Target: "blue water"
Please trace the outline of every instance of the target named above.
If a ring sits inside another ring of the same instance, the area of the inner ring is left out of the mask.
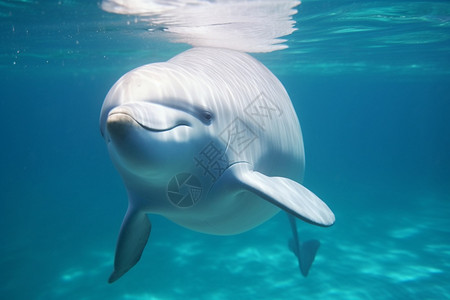
[[[148,244],[138,265],[116,283],[106,284],[112,268],[116,238],[127,203],[125,189],[109,158],[98,128],[98,118],[103,99],[114,82],[130,69],[146,63],[166,60],[190,46],[169,43],[156,33],[152,36],[141,23],[126,25],[132,17],[109,14],[101,10],[96,3],[87,4],[82,1],[0,1],[1,146],[0,197],[0,299],[441,299],[450,298],[450,121],[450,4],[446,1],[305,1],[295,16],[297,31],[289,37],[288,49],[254,56],[267,65],[283,83],[291,96],[302,126],[306,151],[305,186],[316,192],[334,211],[337,221],[331,228],[320,228],[299,222],[300,238],[319,238],[322,244],[308,277],[301,277],[295,257],[288,249],[289,222],[283,213],[255,229],[237,236],[219,237],[191,232],[160,217],[152,216],[153,229]]]

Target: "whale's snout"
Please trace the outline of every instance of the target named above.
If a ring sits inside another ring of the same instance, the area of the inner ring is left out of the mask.
[[[106,122],[106,127],[109,134],[109,140],[113,140],[118,141],[126,139],[129,134],[131,130],[136,129],[139,125],[130,115],[123,113],[115,113],[109,115]]]
[[[108,112],[105,124],[105,138],[111,155],[116,163],[133,173],[148,176],[155,174],[161,177],[161,172],[169,170],[168,166],[173,165],[181,166],[185,161],[191,161],[193,147],[197,147],[199,133],[194,126],[198,123],[193,116],[180,110],[151,103],[129,103],[113,108]]]

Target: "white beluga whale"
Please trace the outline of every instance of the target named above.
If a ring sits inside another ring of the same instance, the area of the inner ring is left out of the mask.
[[[147,214],[159,214],[180,225],[196,231],[218,235],[231,235],[249,230],[271,218],[281,209],[307,222],[321,226],[331,226],[335,220],[334,215],[325,203],[301,184],[304,166],[304,152],[300,124],[289,97],[281,82],[262,64],[248,54],[231,50],[215,48],[192,48],[165,62],[145,65],[129,72],[119,79],[107,94],[101,111],[100,127],[113,163],[124,181],[128,194],[129,206],[122,224],[117,244],[113,271],[108,282],[114,282],[135,265],[140,258],[152,228]],[[291,248],[298,258],[302,272],[306,277],[319,243],[309,243],[304,256],[296,233],[295,220],[291,219],[295,238]]]

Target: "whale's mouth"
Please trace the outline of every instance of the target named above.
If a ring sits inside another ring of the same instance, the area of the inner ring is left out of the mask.
[[[174,129],[178,127],[183,126],[191,127],[190,123],[186,121],[181,121],[172,122],[175,124],[171,124],[167,122],[148,122],[148,119],[141,120],[128,112],[124,111],[112,111],[108,116],[108,122],[128,122],[133,121],[145,130],[153,132],[166,132]]]
[[[135,123],[147,131],[156,132],[166,132],[181,126],[193,127],[190,122],[191,116],[187,113],[183,111],[158,104],[145,102],[135,102],[133,103],[128,103],[114,108],[108,113],[107,122],[108,123],[116,122],[126,124],[126,123],[130,124]]]
[[[138,122],[137,122],[141,127],[148,131],[157,132],[163,132],[172,130],[178,127],[183,126],[191,127],[190,124],[185,123],[181,123],[165,129],[157,129],[148,127]]]

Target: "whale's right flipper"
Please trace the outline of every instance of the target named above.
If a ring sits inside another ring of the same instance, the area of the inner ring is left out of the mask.
[[[289,240],[289,247],[291,251],[295,254],[298,260],[300,271],[305,278],[308,274],[311,266],[314,260],[316,253],[320,246],[320,242],[317,240],[309,240],[302,243],[299,241],[297,229],[295,217],[288,213],[288,216],[293,234],[293,238]]]
[[[117,280],[136,264],[139,260],[149,237],[151,229],[151,224],[147,216],[143,211],[135,210],[129,207],[121,227],[117,243],[114,264],[114,270],[110,276],[108,282],[111,283]]]

